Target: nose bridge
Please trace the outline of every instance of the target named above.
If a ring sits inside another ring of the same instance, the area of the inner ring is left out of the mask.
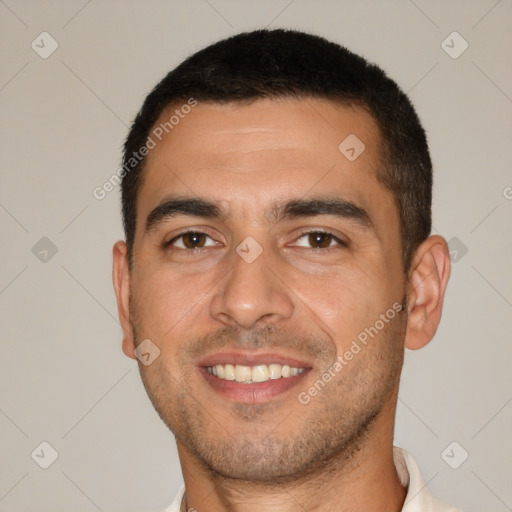
[[[249,236],[232,252],[231,271],[227,278],[212,299],[211,306],[211,314],[220,321],[231,323],[235,323],[248,329],[265,317],[267,321],[271,320],[275,321],[281,318],[289,318],[293,312],[293,301],[286,286],[275,276],[279,274],[279,268],[274,268],[277,260],[273,258],[270,249],[265,249]]]

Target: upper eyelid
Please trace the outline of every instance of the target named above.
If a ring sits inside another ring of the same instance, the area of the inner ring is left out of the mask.
[[[203,227],[184,227],[182,231],[178,230],[178,232],[172,235],[168,240],[169,241],[170,241],[184,235],[192,233],[203,234],[213,238],[213,236],[210,231],[209,228]],[[165,236],[166,239],[169,235],[169,233],[168,232]]]

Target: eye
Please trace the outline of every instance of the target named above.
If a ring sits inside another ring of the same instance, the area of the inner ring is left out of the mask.
[[[302,233],[295,244],[299,246],[317,249],[324,249],[336,246],[340,246],[347,247],[348,244],[336,236],[332,233],[324,231],[311,231],[309,232]]]
[[[201,232],[190,231],[182,233],[164,244],[164,247],[171,247],[175,248],[188,250],[195,249],[199,249],[205,247],[219,245],[214,240],[205,233]],[[206,243],[208,238],[212,243]]]

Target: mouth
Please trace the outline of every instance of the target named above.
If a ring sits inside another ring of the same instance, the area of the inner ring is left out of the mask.
[[[265,382],[282,378],[289,378],[301,374],[306,368],[292,367],[288,365],[283,365],[276,363],[268,365],[264,364],[255,366],[234,365],[230,364],[218,364],[214,366],[209,366],[205,368],[209,373],[220,379],[228,381],[235,381],[240,383],[249,384]]]
[[[198,369],[210,388],[224,397],[236,402],[249,403],[254,404],[269,400],[290,390],[298,384],[312,368],[308,363],[282,356],[270,354],[217,354],[206,359],[198,365]]]

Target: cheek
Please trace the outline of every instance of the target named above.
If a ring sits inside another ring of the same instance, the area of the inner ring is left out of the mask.
[[[324,327],[335,342],[338,352],[349,347],[351,343],[364,329],[374,325],[381,315],[389,309],[395,301],[395,295],[400,300],[399,293],[395,291],[385,276],[385,270],[369,265],[363,269],[359,268],[344,269],[338,272],[333,272],[328,275],[305,281],[297,290],[297,294],[306,306],[305,310],[312,313],[313,319],[320,327]]]
[[[132,300],[134,304],[137,322],[141,329],[141,335],[154,339],[161,345],[162,350],[171,353],[177,352],[179,348],[177,340],[197,337],[204,334],[206,326],[210,326],[209,307],[212,297],[222,289],[228,272],[225,265],[219,265],[208,268],[192,269],[186,265],[165,264],[160,262],[152,264],[149,259],[148,263],[140,266],[137,273],[134,277],[132,287]]]
[[[162,341],[174,332],[187,316],[202,308],[201,293],[206,289],[204,283],[201,286],[199,277],[183,277],[178,274],[164,271],[153,271],[147,269],[138,274],[132,285],[132,302],[138,325],[144,330],[144,335]]]

